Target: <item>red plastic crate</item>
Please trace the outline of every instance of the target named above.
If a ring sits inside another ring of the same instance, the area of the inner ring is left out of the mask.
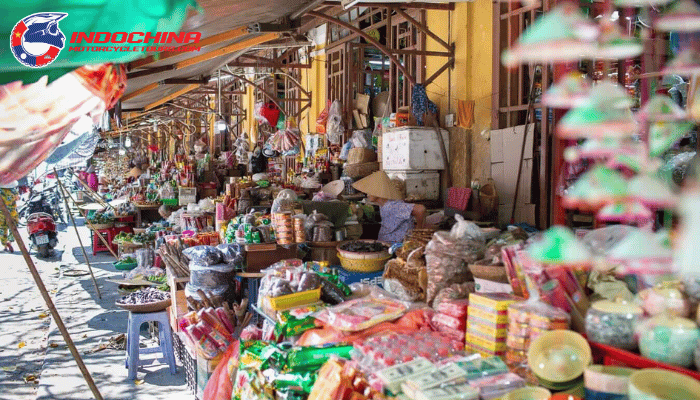
[[[629,367],[641,369],[646,368],[656,368],[668,370],[684,374],[700,381],[700,372],[652,360],[635,353],[602,344],[589,341],[592,351],[594,362],[605,365]]]

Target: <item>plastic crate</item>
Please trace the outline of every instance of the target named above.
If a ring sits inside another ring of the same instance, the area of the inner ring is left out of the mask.
[[[279,310],[283,310],[295,307],[310,304],[319,301],[321,294],[321,288],[318,289],[295,293],[287,295],[275,297],[268,297],[271,308],[277,311]]]

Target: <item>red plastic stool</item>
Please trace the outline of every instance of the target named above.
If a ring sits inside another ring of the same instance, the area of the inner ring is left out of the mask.
[[[105,238],[108,243],[112,244],[113,237],[113,231],[111,228],[97,230],[97,232],[93,232],[93,244],[92,242],[93,255],[96,255],[97,252],[110,251],[110,249],[103,244],[102,240],[98,237],[98,231]]]

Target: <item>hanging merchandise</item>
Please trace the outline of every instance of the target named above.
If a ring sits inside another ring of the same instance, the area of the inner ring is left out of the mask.
[[[278,122],[280,114],[280,109],[271,101],[264,104],[261,108],[260,113],[270,125],[270,126],[275,127]]]
[[[326,132],[328,136],[328,141],[332,144],[337,145],[341,144],[342,139],[345,129],[343,124],[342,113],[342,108],[341,103],[336,99],[331,105],[329,111],[328,119],[326,127]]]
[[[436,104],[429,100],[424,85],[417,84],[413,86],[412,99],[412,107],[411,111],[417,122],[420,126],[424,125],[425,112],[432,114],[437,115],[438,111]]]
[[[321,134],[325,134],[326,132],[326,127],[328,119],[330,106],[332,102],[328,101],[326,106],[322,112],[319,115],[316,121],[316,133]]]
[[[263,153],[261,148],[258,145],[253,152],[253,155],[250,162],[250,169],[253,174],[258,173],[265,172],[267,168],[267,159]]]

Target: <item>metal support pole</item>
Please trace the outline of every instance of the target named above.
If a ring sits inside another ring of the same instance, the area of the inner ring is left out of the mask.
[[[87,253],[85,249],[78,231],[77,226],[75,222],[74,217],[70,211],[69,203],[68,203],[66,195],[68,193],[62,184],[61,180],[57,179],[68,215],[71,220],[73,226],[81,248],[83,254],[91,276],[98,298],[102,300],[101,294],[90,263]],[[58,176],[55,167],[53,172]]]
[[[0,201],[0,210],[4,215],[9,228],[15,238],[22,253],[26,263],[44,300],[48,307],[51,314],[55,321],[58,328],[62,335],[86,382],[94,395],[96,400],[104,400],[99,390],[93,380],[66,328],[46,288],[40,275],[37,270],[21,237],[7,207],[3,201]]]

